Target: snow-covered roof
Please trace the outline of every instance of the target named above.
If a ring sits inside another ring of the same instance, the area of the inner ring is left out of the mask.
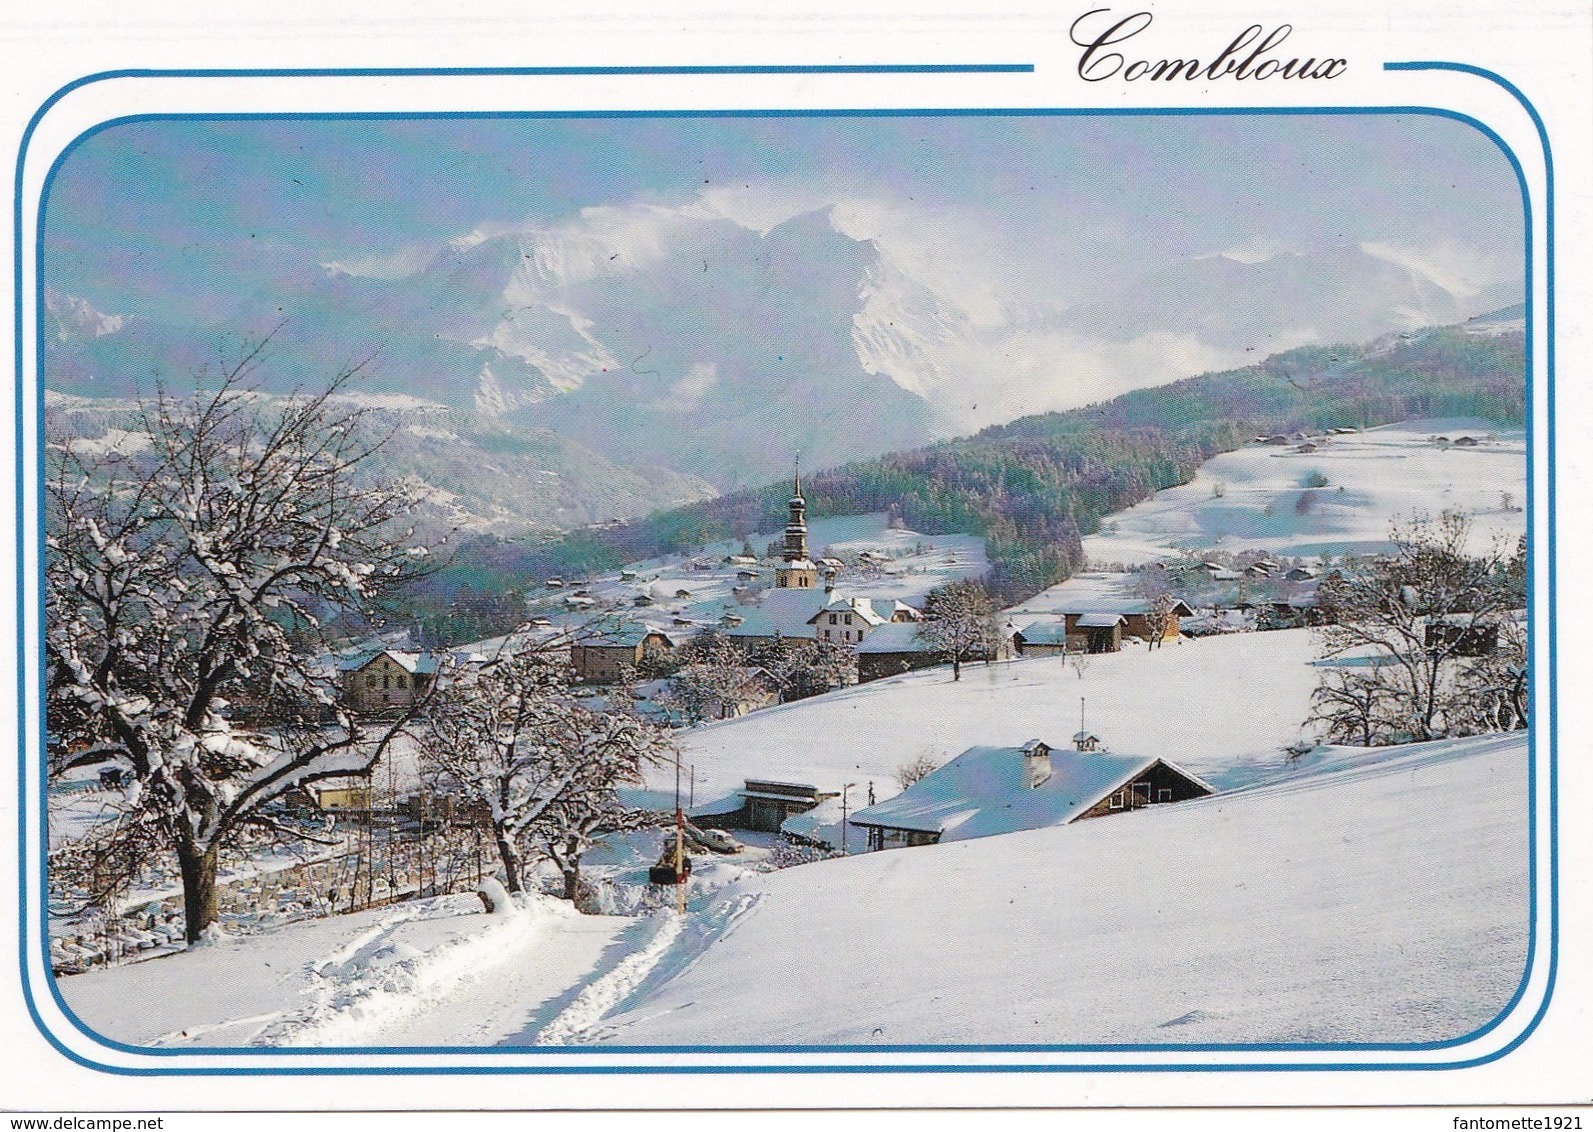
[[[853,614],[860,617],[866,624],[878,626],[885,623],[889,619],[876,612],[870,599],[857,597],[835,597],[814,614],[809,620],[808,624],[813,624],[826,614]]]
[[[858,654],[873,654],[935,651],[936,646],[921,636],[921,625],[915,622],[889,622],[881,625],[856,645],[854,651]]]
[[[1065,645],[1067,636],[1065,621],[1038,621],[1028,624],[1018,631],[1026,644],[1049,645]]]
[[[727,627],[723,630],[727,637],[770,637],[811,638],[814,634],[808,623],[833,596],[819,589],[775,589],[765,592],[757,606],[739,606],[733,611],[743,618],[741,624]]]
[[[1016,614],[1145,614],[1152,611],[1155,599],[1134,593],[1135,576],[1119,574],[1082,574],[1050,588],[1020,604],[1011,611]],[[1186,616],[1191,612],[1187,604],[1175,598],[1175,611]]]
[[[386,656],[408,673],[422,675],[435,675],[439,666],[437,655],[427,652],[414,652],[389,649],[378,649],[371,651],[364,651],[338,660],[338,669],[344,672],[353,672],[361,670],[382,656]]]
[[[1124,623],[1126,619],[1122,613],[1108,612],[1092,612],[1079,614],[1076,625],[1085,628],[1110,628]]]
[[[1064,824],[1073,820],[1136,775],[1161,760],[1150,756],[1051,750],[1051,776],[1035,788],[1028,788],[1025,747],[979,747],[966,751],[893,798],[858,812],[849,819],[855,824],[938,833],[945,842]],[[1198,783],[1195,777],[1175,768]]]

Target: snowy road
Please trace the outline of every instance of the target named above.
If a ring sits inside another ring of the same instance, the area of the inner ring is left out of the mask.
[[[519,916],[487,917],[474,896],[455,896],[291,925],[261,934],[221,940],[166,958],[60,979],[57,986],[66,1005],[90,1031],[130,1044],[163,1047],[234,1048],[252,1046],[372,1047],[529,1045],[555,1019],[565,1040],[581,1033],[586,1006],[577,1000],[592,985],[612,988],[633,976],[616,972],[655,942],[659,921],[629,917],[580,915],[563,902],[535,897]]]

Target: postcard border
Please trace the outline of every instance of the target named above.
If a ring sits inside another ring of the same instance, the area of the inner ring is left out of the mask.
[[[128,1066],[101,1064],[70,1048],[45,1024],[34,998],[28,955],[39,940],[18,939],[23,995],[35,1026],[51,1045],[71,1061],[97,1071],[132,1076],[519,1074],[965,1073],[1406,1070],[1460,1069],[1496,1061],[1520,1046],[1539,1025],[1555,992],[1559,923],[1558,740],[1554,425],[1555,364],[1554,173],[1549,134],[1537,109],[1514,84],[1484,67],[1438,61],[1385,62],[1384,71],[1451,71],[1479,77],[1499,85],[1523,107],[1538,133],[1544,157],[1544,352],[1546,575],[1548,687],[1546,709],[1533,697],[1528,744],[1528,870],[1530,905],[1527,956],[1518,988],[1495,1018],[1469,1034],[1439,1042],[1389,1043],[1123,1045],[673,1046],[558,1047],[557,1053],[599,1056],[702,1054],[786,1056],[796,1054],[1131,1054],[1404,1052],[1451,1049],[1474,1043],[1499,1027],[1520,1005],[1539,961],[1538,759],[1539,719],[1547,714],[1548,906],[1547,970],[1542,1001],[1518,1034],[1500,1049],[1467,1061],[1420,1063],[959,1064],[894,1064],[343,1066]],[[139,121],[203,121],[826,117],[1188,117],[1417,114],[1461,121],[1495,142],[1515,170],[1522,194],[1524,239],[1526,488],[1529,531],[1537,513],[1534,433],[1536,319],[1533,192],[1519,157],[1495,130],[1469,114],[1432,106],[1203,107],[693,110],[151,113],[108,119],[83,131],[62,148],[44,178],[37,204],[34,292],[38,419],[24,421],[23,380],[27,333],[23,325],[23,185],[27,154],[36,126],[70,92],[96,82],[127,78],[486,77],[499,76],[1030,73],[1034,64],[862,64],[830,66],[756,66],[118,70],[87,75],[61,87],[32,115],[19,144],[14,191],[16,523],[18,553],[40,534],[26,529],[23,504],[25,427],[32,424],[39,462],[43,462],[43,232],[52,180],[73,149],[102,130]],[[53,979],[49,989],[58,1009],[83,1035],[107,1048],[143,1057],[492,1055],[524,1057],[533,1047],[383,1047],[156,1049],[109,1040],[82,1023],[65,1004]],[[28,712],[26,635],[19,624],[18,716],[19,746],[19,911],[25,923],[30,880],[27,829],[26,763],[41,737]],[[1528,538],[1528,610],[1536,608],[1537,540]],[[42,593],[35,609],[40,636],[35,664],[43,665]],[[18,569],[18,609],[24,608],[28,577]],[[39,513],[42,517],[43,467],[36,467]],[[1529,658],[1537,627],[1529,620]],[[48,919],[41,915],[39,929],[47,935]]]

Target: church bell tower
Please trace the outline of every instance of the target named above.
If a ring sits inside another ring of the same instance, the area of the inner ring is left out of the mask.
[[[776,589],[812,589],[817,585],[818,567],[809,557],[805,516],[805,503],[800,482],[800,454],[797,454],[792,496],[789,501],[789,521],[784,533],[783,563],[776,571]]]

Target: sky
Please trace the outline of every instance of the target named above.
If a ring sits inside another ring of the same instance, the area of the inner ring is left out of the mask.
[[[88,137],[66,158],[47,199],[46,278],[54,286],[114,313],[221,312],[238,294],[313,281],[332,263],[365,274],[401,274],[443,243],[469,234],[565,221],[589,208],[646,205],[713,210],[755,229],[830,204],[847,234],[888,242],[903,262],[931,262],[971,299],[988,290],[992,301],[1066,303],[1169,262],[1222,254],[1245,258],[1355,244],[1379,245],[1469,288],[1520,274],[1520,194],[1502,152],[1469,125],[1435,116],[1355,116],[953,117],[151,121],[115,126]]]

